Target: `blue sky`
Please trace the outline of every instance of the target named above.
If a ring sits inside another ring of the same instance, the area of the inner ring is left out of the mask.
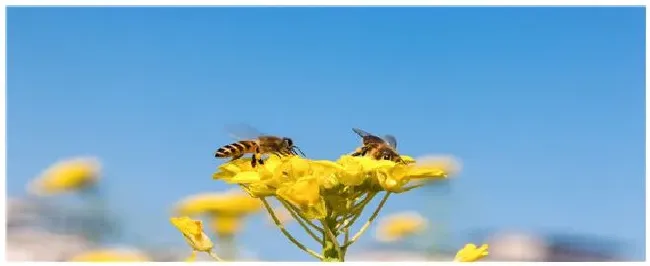
[[[90,154],[101,157],[106,170],[103,185],[114,209],[128,222],[124,241],[131,241],[139,235],[152,235],[155,242],[183,245],[182,237],[168,224],[169,205],[190,193],[227,190],[227,186],[209,177],[219,163],[212,155],[217,147],[230,141],[222,126],[231,123],[248,123],[263,131],[292,137],[310,157],[332,159],[353,149],[359,141],[349,128],[358,127],[381,134],[392,133],[398,137],[401,152],[415,156],[430,153],[452,154],[462,159],[463,171],[453,183],[452,194],[435,200],[424,191],[397,197],[387,205],[387,212],[414,209],[432,215],[445,209],[444,219],[457,240],[474,228],[495,227],[592,234],[619,238],[631,245],[624,253],[634,259],[645,258],[644,172],[645,12],[642,8],[168,8],[55,8],[8,9],[7,16],[8,194],[23,196],[25,183],[47,165],[63,157]],[[239,242],[265,259],[308,260],[259,215],[248,221],[248,228]],[[373,246],[370,234],[359,242],[357,250]]]

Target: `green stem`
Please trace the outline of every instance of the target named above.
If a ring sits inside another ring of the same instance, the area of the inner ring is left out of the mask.
[[[359,203],[353,207],[351,211],[352,215],[352,216],[346,218],[352,218],[346,223],[345,221],[348,219],[343,219],[337,228],[337,231],[343,231],[350,228],[356,221],[361,215],[366,205],[371,202],[373,198],[377,195],[377,192],[371,192]]]
[[[299,248],[307,253],[312,256],[320,260],[321,260],[325,259],[320,255],[314,251],[308,248],[293,237],[284,227],[280,221],[275,214],[273,210],[268,202],[265,198],[260,198],[265,208],[273,220],[275,224],[285,236],[286,237],[294,244]]]
[[[332,229],[336,228],[336,221],[335,217],[328,217],[321,220],[324,229],[323,240],[323,262],[343,262],[344,258],[342,250],[338,242],[337,236]]]
[[[285,202],[284,200],[278,199],[281,203],[287,210],[290,214],[299,224],[316,242],[321,243],[322,243],[322,239],[321,239],[309,228],[308,224],[312,226],[312,228],[313,228],[319,232],[325,232],[320,228],[315,225],[308,220],[303,218],[290,204],[290,203]]]
[[[386,192],[386,193],[377,207],[371,216],[368,220],[362,227],[352,238],[352,239],[344,243],[343,247],[344,251],[346,249],[352,244],[357,241],[364,232],[369,228],[372,223],[376,218],[388,199],[391,193],[390,192]]]
[[[216,254],[215,252],[211,250],[212,251],[207,252],[209,256],[215,260],[220,262],[225,261],[217,255]],[[194,258],[196,255],[196,254],[194,251],[193,254]]]

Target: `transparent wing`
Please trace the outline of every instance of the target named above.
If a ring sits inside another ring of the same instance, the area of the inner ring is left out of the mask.
[[[266,135],[255,128],[247,124],[229,124],[225,126],[225,130],[229,135],[231,137],[237,140],[245,140],[254,139],[264,135]]]
[[[398,148],[397,147],[397,142],[396,138],[392,135],[386,135],[384,138],[385,141],[394,149]]]
[[[361,137],[374,136],[374,135],[367,132],[363,130],[357,128],[353,128],[352,130]]]

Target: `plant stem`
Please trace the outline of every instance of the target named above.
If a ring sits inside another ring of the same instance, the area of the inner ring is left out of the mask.
[[[219,255],[218,257],[214,251],[210,251],[208,252],[207,252],[209,256],[215,260],[220,262],[225,261],[219,257]],[[195,254],[194,255],[195,257]]]
[[[321,220],[324,229],[323,242],[323,261],[328,262],[343,262],[344,260],[343,254],[340,246],[338,242],[337,235],[333,232],[332,228],[336,228],[336,219],[332,217],[328,217]]]
[[[354,206],[352,210],[353,216],[352,216],[348,218],[352,218],[348,223],[344,225],[343,222],[337,230],[341,229],[341,228],[345,229],[349,229],[356,221],[361,215],[366,205],[374,198],[377,193],[378,192],[370,192],[361,202]]]
[[[314,251],[308,248],[301,243],[292,236],[284,227],[275,214],[273,210],[266,199],[264,198],[260,198],[265,208],[273,220],[275,224],[286,237],[299,248],[307,253],[312,256],[320,260],[324,260],[323,256],[320,255]]]
[[[315,229],[320,232],[324,232],[322,228],[320,228],[309,221],[303,218],[290,204],[280,199],[278,199],[287,210],[290,214],[316,242],[321,243],[322,243],[322,239],[321,239],[306,225],[309,224]]]
[[[300,217],[303,223],[310,226],[314,229],[323,234],[324,230],[313,223],[308,219],[305,218],[301,216],[299,211],[296,207],[284,200],[278,197],[276,197],[278,201],[280,201],[283,205],[290,213],[294,219],[299,220],[293,215]]]
[[[358,240],[361,235],[366,231],[374,220],[376,218],[388,199],[391,193],[392,192],[386,192],[386,193],[377,207],[369,219],[362,227],[352,238],[352,239],[347,242],[343,245],[344,249],[345,249]]]

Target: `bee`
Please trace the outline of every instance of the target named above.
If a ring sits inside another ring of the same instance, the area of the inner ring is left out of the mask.
[[[350,156],[365,156],[367,155],[376,160],[388,160],[393,161],[399,163],[404,163],[396,149],[397,149],[397,142],[395,137],[391,135],[387,135],[382,138],[357,128],[351,129],[362,138],[362,146],[356,149]]]
[[[264,162],[261,155],[268,154],[273,154],[280,157],[284,156],[295,155],[299,153],[303,156],[306,156],[300,149],[299,147],[295,146],[292,139],[287,137],[274,136],[260,133],[252,127],[245,127],[240,135],[230,134],[239,139],[239,141],[220,147],[215,153],[215,158],[222,158],[231,157],[231,160],[236,160],[247,154],[252,154],[251,166],[254,168],[258,164],[262,165]],[[251,137],[243,139],[239,137],[244,135],[247,135]],[[233,127],[229,131],[233,132]]]

